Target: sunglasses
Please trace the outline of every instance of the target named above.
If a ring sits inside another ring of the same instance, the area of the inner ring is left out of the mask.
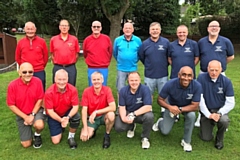
[[[22,74],[28,74],[26,73],[33,74],[33,71],[22,71]]]
[[[92,26],[92,28],[101,28],[101,26]]]

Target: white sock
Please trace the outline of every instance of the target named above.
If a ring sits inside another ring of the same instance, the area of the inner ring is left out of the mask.
[[[36,136],[40,136],[41,134],[39,132],[39,135],[36,131],[34,135]]]
[[[76,133],[73,133],[69,132],[68,139],[70,138],[74,138],[75,134]]]

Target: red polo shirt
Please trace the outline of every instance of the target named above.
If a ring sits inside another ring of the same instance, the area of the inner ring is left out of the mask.
[[[53,54],[54,58],[53,63],[56,64],[65,65],[72,64],[76,63],[76,59],[78,52],[79,54],[80,49],[79,45],[78,40],[76,37],[69,34],[68,35],[67,39],[65,41],[62,39],[60,34],[51,38],[50,43],[50,52]]]
[[[32,111],[37,101],[43,99],[44,93],[41,80],[39,78],[33,77],[32,78],[29,84],[24,84],[21,78],[19,78],[10,82],[8,87],[7,94],[7,99],[6,101],[8,106],[14,105],[22,111],[23,113],[28,114],[32,113]]]
[[[97,38],[92,35],[91,35],[86,38],[85,39],[83,43],[83,52],[85,59],[85,61],[89,68],[108,68],[109,65],[111,61],[112,55],[112,49],[113,51],[112,44],[110,39],[107,35],[103,34],[100,34]]]
[[[82,98],[81,105],[84,106],[88,107],[88,115],[91,115],[93,111],[101,109],[106,107],[109,106],[109,103],[114,102],[114,98],[112,94],[112,92],[110,88],[106,86],[102,86],[101,90],[99,95],[96,94],[93,86],[86,88],[83,93]],[[98,116],[100,116],[99,114]]]
[[[47,90],[45,93],[44,100],[45,108],[48,109],[52,109],[61,117],[65,115],[67,111],[71,109],[73,105],[74,106],[79,105],[78,92],[76,88],[70,84],[69,83],[66,85],[66,89],[64,93],[59,92],[57,88],[56,84],[51,85]]]
[[[26,37],[22,38],[18,43],[15,53],[15,59],[19,65],[20,65],[25,62],[28,62],[32,64],[35,72],[41,71],[44,70],[45,67],[48,61],[48,51],[47,46],[45,40],[39,37],[40,36],[35,36],[35,38],[31,40]]]

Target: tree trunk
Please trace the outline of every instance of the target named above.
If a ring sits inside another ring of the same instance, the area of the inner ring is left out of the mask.
[[[113,43],[116,37],[118,37],[120,35],[121,25],[121,20],[122,18],[114,16],[112,16],[110,22],[111,23],[110,27],[110,31],[109,36],[112,42]]]
[[[100,0],[101,5],[104,13],[110,22],[111,26],[110,24],[110,32],[109,36],[110,36],[112,43],[115,39],[115,38],[119,36],[121,28],[121,21],[127,9],[129,8],[130,4],[129,0],[124,0],[125,3],[124,4],[115,15],[113,15],[109,12],[107,7],[105,5],[105,0]]]

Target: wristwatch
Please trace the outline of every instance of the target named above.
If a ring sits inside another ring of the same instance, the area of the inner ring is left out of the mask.
[[[221,115],[220,116],[221,118],[222,114],[222,113],[218,111],[217,114]]]
[[[182,107],[179,107],[180,112],[182,112]]]
[[[30,114],[33,116],[37,115],[33,112]]]

